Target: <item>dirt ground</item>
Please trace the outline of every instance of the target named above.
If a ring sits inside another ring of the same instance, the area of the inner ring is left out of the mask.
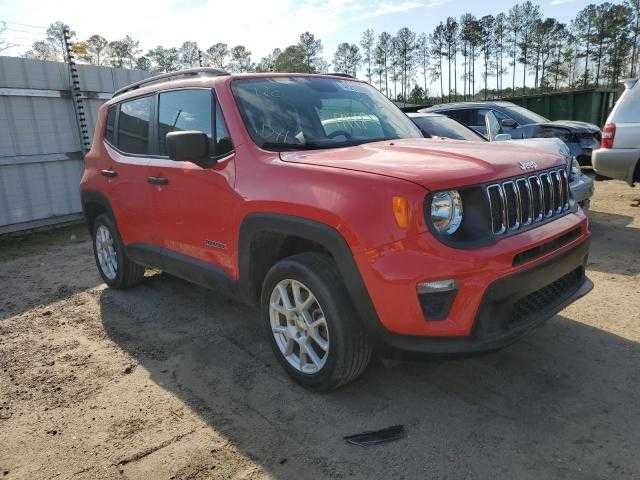
[[[253,310],[211,292],[153,271],[142,285],[128,291],[109,290],[100,282],[84,226],[0,241],[0,479],[319,479],[323,478],[400,479],[640,479],[640,191],[617,181],[598,182],[592,206],[593,240],[588,274],[595,284],[595,290],[523,340],[499,352],[469,359],[393,363],[376,360],[360,380],[332,394],[315,395],[292,383],[277,364]],[[342,436],[404,423],[408,437],[397,442],[366,449],[345,444]]]

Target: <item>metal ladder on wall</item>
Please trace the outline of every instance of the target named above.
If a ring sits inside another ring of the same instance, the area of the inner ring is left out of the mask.
[[[71,96],[74,108],[76,118],[83,157],[89,151],[91,146],[85,112],[85,107],[80,87],[79,76],[77,66],[75,62],[73,53],[70,47],[71,36],[68,26],[63,27],[63,35],[65,54],[65,60],[68,66],[69,71]]]

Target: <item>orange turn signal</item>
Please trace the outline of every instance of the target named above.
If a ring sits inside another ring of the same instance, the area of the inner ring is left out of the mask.
[[[410,206],[408,201],[406,198],[398,196],[394,196],[392,200],[393,211],[397,225],[401,228],[406,229],[409,227],[410,221]]]

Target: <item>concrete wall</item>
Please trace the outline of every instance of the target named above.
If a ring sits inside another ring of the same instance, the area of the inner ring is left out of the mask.
[[[0,56],[0,234],[69,221],[79,218],[81,211],[78,187],[82,171],[82,157],[80,137],[70,90],[69,73],[66,64]],[[84,65],[78,65],[79,77],[89,132],[93,134],[98,107],[118,88],[148,76],[148,72]]]

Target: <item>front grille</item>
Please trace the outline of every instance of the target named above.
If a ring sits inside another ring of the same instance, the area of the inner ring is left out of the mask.
[[[513,306],[510,322],[514,324],[525,323],[534,315],[538,315],[553,306],[557,305],[565,301],[575,293],[584,281],[584,267],[579,267],[550,284],[518,300]]]
[[[494,235],[500,235],[517,231],[534,223],[540,222],[565,212],[570,208],[570,194],[568,177],[565,169],[556,169],[487,186],[492,231]]]

